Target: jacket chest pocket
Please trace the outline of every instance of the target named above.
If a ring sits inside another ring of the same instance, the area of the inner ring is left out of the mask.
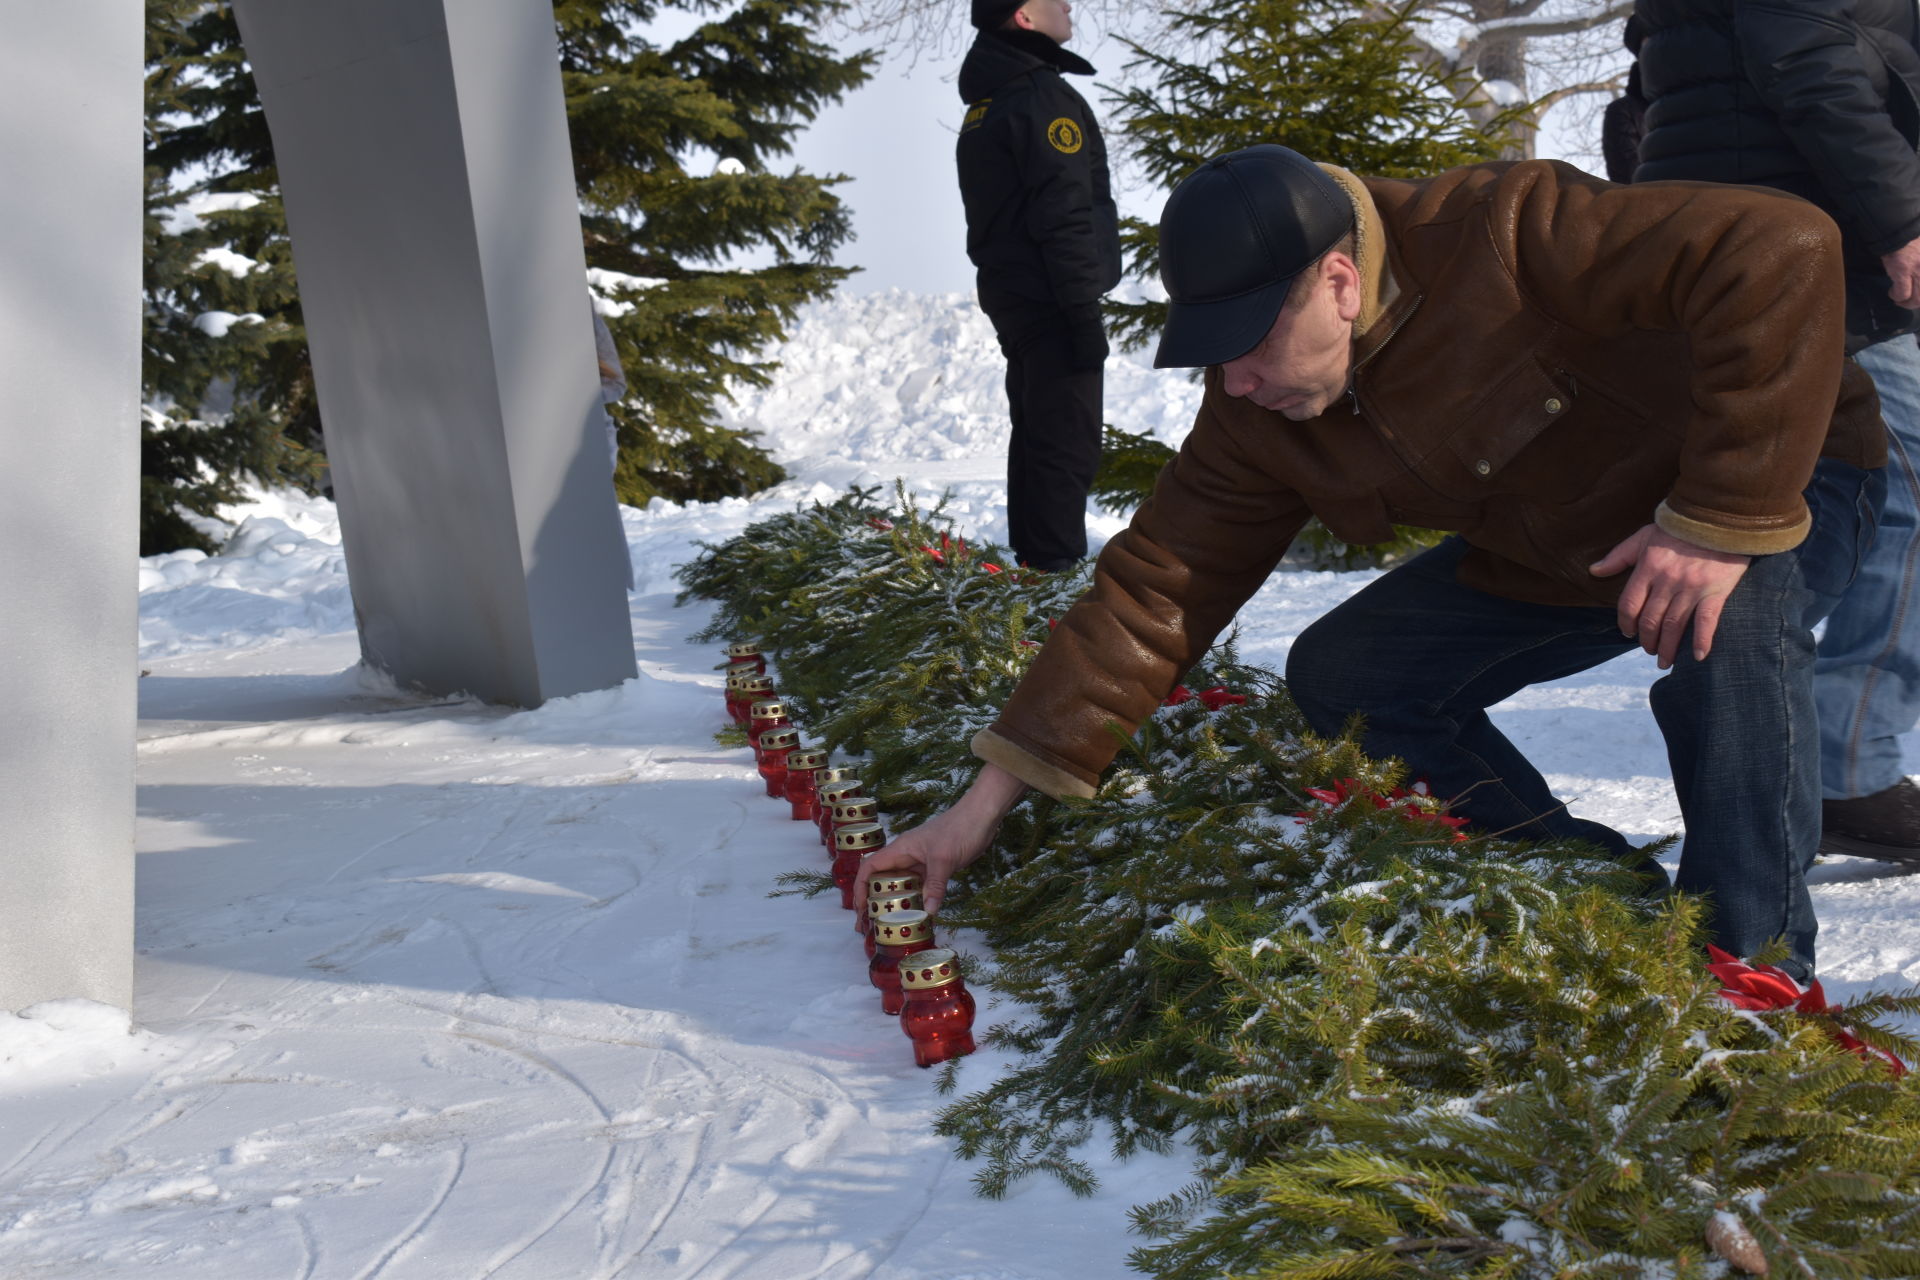
[[[1451,497],[1469,500],[1518,488],[1543,497],[1539,462],[1546,462],[1550,471],[1561,470],[1548,459],[1521,458],[1524,452],[1551,428],[1567,419],[1574,406],[1573,382],[1568,376],[1557,380],[1530,358],[1494,385],[1488,393],[1463,414],[1444,442],[1424,459],[1417,469],[1428,484]]]

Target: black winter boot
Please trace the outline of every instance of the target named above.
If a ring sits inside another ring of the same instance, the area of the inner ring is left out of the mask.
[[[1854,799],[1823,801],[1823,828],[1820,851],[1911,865],[1920,868],[1920,787],[1910,778],[1902,778],[1898,783],[1878,793]]]

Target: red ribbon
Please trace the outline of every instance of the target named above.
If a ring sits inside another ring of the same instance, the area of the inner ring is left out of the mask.
[[[1791,1010],[1810,1016],[1830,1019],[1842,1008],[1829,1003],[1817,978],[1804,991],[1790,975],[1776,966],[1751,964],[1709,943],[1707,970],[1724,985],[1718,996],[1734,1008],[1753,1011]],[[1896,1079],[1906,1074],[1907,1066],[1897,1055],[1865,1043],[1844,1027],[1832,1022],[1828,1030],[1839,1045],[1865,1059],[1878,1058],[1889,1066]]]
[[[1248,701],[1248,696],[1229,692],[1223,685],[1217,685],[1202,692],[1199,696],[1209,710],[1218,711],[1229,705],[1242,705]]]

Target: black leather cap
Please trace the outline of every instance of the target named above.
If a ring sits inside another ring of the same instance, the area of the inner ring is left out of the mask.
[[[1222,364],[1254,349],[1272,328],[1294,279],[1354,228],[1353,204],[1338,183],[1314,163],[1286,147],[1266,143],[1215,157],[1182,180],[1167,200],[1160,223],[1160,274],[1171,303],[1155,358],[1155,367],[1195,367]]]
[[[986,30],[999,27],[1015,12],[1021,8],[1025,0],[972,0],[971,11],[971,22],[977,29]]]

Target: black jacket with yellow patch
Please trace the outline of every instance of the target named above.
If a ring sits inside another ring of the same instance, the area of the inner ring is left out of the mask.
[[[976,268],[980,303],[1005,334],[1011,319],[1038,311],[1084,313],[1120,280],[1121,268],[1116,207],[1111,195],[1105,146],[1089,106],[1065,81],[1061,73],[1093,74],[1091,65],[1040,33],[992,31],[980,34],[960,68],[959,91],[967,106],[957,145],[959,181],[968,221],[967,251]]]

